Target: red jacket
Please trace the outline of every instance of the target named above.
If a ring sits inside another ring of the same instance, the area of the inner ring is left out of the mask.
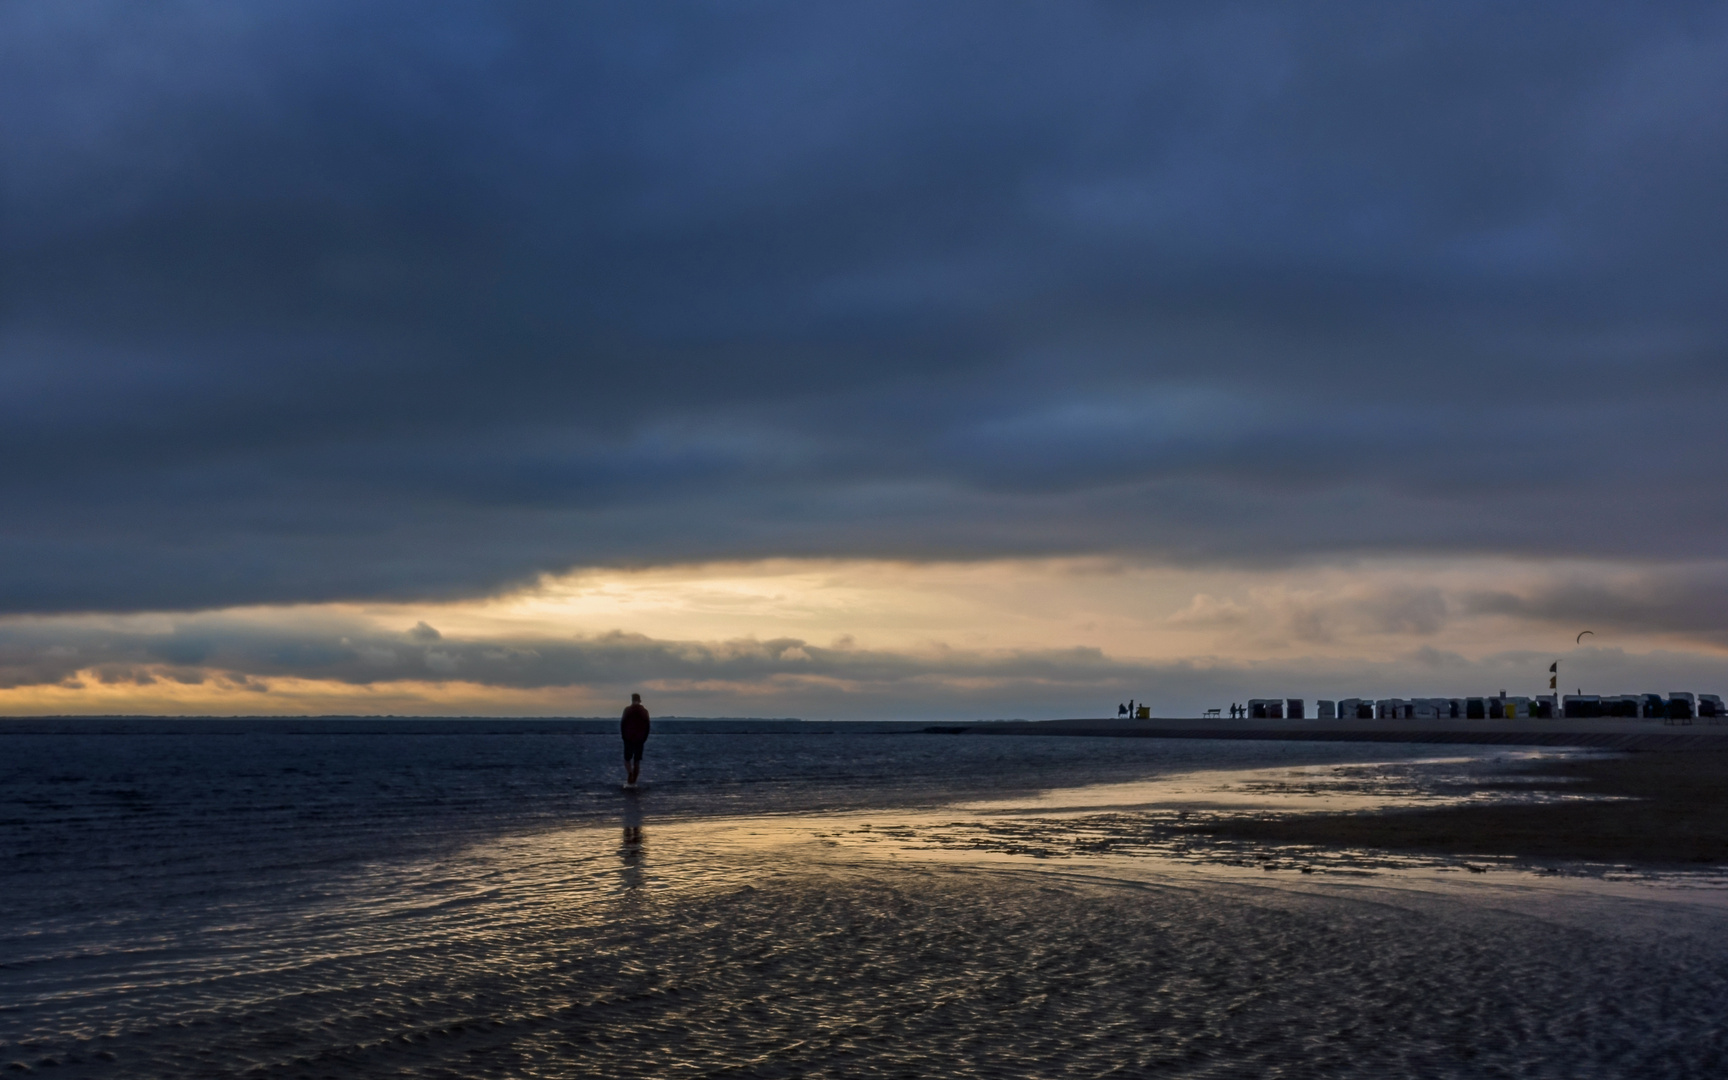
[[[623,739],[633,742],[639,742],[647,739],[650,732],[650,716],[645,707],[638,703],[633,703],[624,709],[621,720],[621,732]]]

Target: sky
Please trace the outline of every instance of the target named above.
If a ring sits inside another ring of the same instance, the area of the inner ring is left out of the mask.
[[[1254,697],[1535,694],[1558,659],[1564,689],[1595,693],[1728,689],[1728,4],[797,3],[60,2],[0,6],[0,713],[607,715],[638,690],[657,714],[875,719],[1100,716],[1131,696],[1177,716]]]

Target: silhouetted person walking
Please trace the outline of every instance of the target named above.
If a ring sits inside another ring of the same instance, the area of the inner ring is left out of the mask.
[[[624,709],[621,719],[621,733],[624,745],[624,754],[627,771],[627,784],[634,785],[637,781],[640,769],[644,745],[650,733],[650,715],[641,702],[640,693],[632,695],[632,703]]]

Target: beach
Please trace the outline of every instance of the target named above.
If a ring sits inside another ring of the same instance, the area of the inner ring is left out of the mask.
[[[1514,774],[1532,781],[1528,789],[1571,797],[1541,804],[1495,804],[1403,809],[1393,812],[1234,819],[1205,826],[1209,834],[1276,844],[1320,845],[1539,859],[1603,861],[1652,868],[1728,864],[1728,753],[1717,751],[1658,752],[1536,760]]]
[[[60,737],[13,749],[56,764],[26,789],[8,785],[4,856],[14,869],[0,974],[0,1065],[63,1076],[982,1076],[1137,1075],[1714,1076],[1728,1066],[1719,1013],[1728,990],[1728,893],[1708,870],[1643,875],[1587,862],[1560,865],[1455,852],[1334,850],[1325,857],[1227,832],[1226,822],[1461,812],[1500,799],[1507,813],[1545,813],[1579,787],[1531,777],[1615,765],[1577,752],[1461,753],[1458,747],[1046,738],[965,740],[918,735],[670,735],[651,743],[643,791],[619,791],[612,738],[484,735],[443,736],[273,737],[213,748],[168,735],[126,749]],[[163,780],[123,768],[176,762],[185,773]]]

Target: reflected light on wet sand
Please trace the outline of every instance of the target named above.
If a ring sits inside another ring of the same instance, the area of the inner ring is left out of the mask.
[[[1516,868],[1469,877],[1441,864],[1269,860],[1200,842],[1171,828],[1182,816],[1432,796],[1483,765],[1471,758],[1345,768],[1214,771],[1155,783],[1066,789],[966,806],[706,818],[656,814],[653,789],[626,795],[607,821],[493,838],[432,856],[375,862],[318,878],[315,890],[287,896],[267,889],[227,902],[209,927],[158,941],[89,939],[60,975],[40,937],[8,967],[1,1059],[71,1077],[182,1077],[222,1070],[367,1077],[411,1075],[848,1077],[882,1075],[981,1077],[1227,1070],[1262,1075],[1298,1064],[1315,1075],[1483,1075],[1542,1059],[1559,1075],[1586,1076],[1610,1060],[1621,1075],[1719,1075],[1725,1056],[1712,1032],[1728,969],[1726,891],[1673,892],[1588,875],[1551,880]]]
[[[1407,854],[1375,850],[1289,848],[1210,838],[1201,827],[1206,821],[1238,815],[1364,812],[1491,802],[1532,802],[1595,797],[1524,789],[1526,778],[1505,772],[1536,760],[1585,756],[1583,751],[1535,750],[1397,761],[1194,772],[1140,781],[1043,790],[1014,798],[973,801],[935,809],[879,809],[826,814],[794,813],[654,821],[656,860],[650,869],[645,840],[653,804],[652,794],[629,795],[622,814],[619,880],[626,890],[683,890],[738,887],[753,877],[883,865],[944,864],[1071,872],[1083,864],[1087,872],[1129,880],[1250,877],[1265,884],[1267,871],[1292,871],[1305,876],[1364,879],[1401,887],[1453,888],[1461,870],[1523,885],[1611,891],[1661,885],[1713,892],[1728,885],[1728,878],[1714,871],[1650,872],[1603,865],[1536,866],[1508,857]],[[548,834],[538,841],[564,866],[579,864],[598,842],[597,830],[587,826]],[[1471,876],[1469,888],[1481,888],[1483,879]]]

